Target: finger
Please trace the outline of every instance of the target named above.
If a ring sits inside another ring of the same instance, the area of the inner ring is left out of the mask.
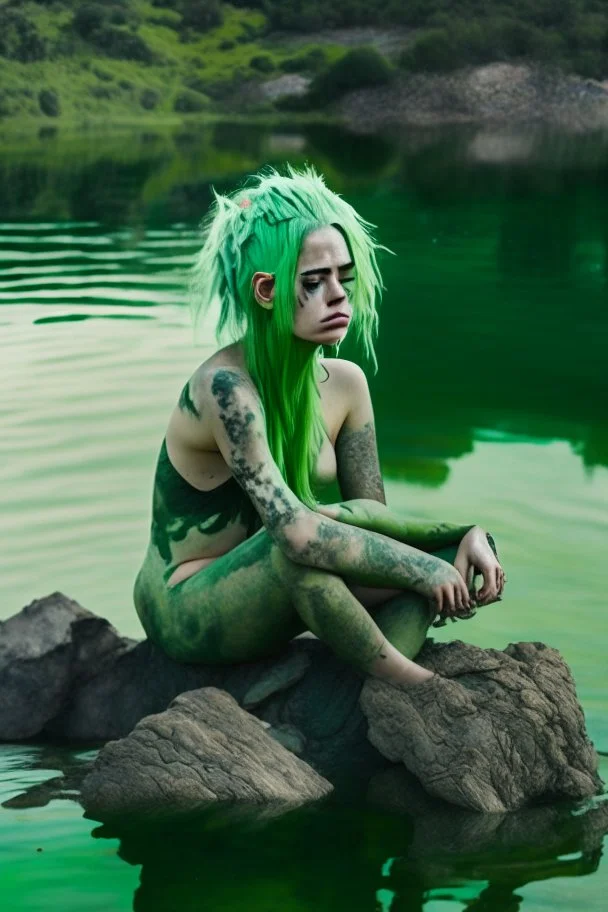
[[[466,585],[463,583],[460,589],[462,605],[462,611],[468,612],[471,608],[471,600],[469,592]]]
[[[435,599],[437,610],[440,615],[443,614],[443,593],[441,589],[437,590],[435,595]]]
[[[449,612],[450,616],[453,616],[455,613],[455,597],[454,592],[451,586],[446,590],[445,598],[446,612]]]

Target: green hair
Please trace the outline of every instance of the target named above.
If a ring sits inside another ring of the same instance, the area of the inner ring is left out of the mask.
[[[192,270],[191,299],[195,325],[219,306],[216,336],[219,345],[242,340],[247,368],[263,403],[270,450],[289,488],[308,506],[315,507],[312,478],[325,431],[317,383],[321,346],[314,347],[293,335],[296,269],[303,241],[310,232],[331,224],[342,232],[356,268],[350,299],[353,307],[352,326],[368,357],[377,368],[373,341],[378,323],[377,306],[381,298],[382,282],[376,258],[378,248],[370,232],[374,226],[362,218],[346,201],[326,187],[323,179],[311,166],[299,171],[287,165],[285,175],[269,167],[248,178],[244,186],[226,197],[214,192],[215,199],[203,223],[203,245]],[[251,277],[259,270],[275,275],[275,292],[272,309],[261,308],[254,296]]]

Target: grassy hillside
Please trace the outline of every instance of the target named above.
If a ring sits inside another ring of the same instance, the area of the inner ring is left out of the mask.
[[[247,107],[246,88],[290,69],[295,54],[287,41],[284,45],[264,41],[269,26],[263,12],[222,4],[219,8],[221,23],[206,30],[184,24],[184,16],[175,9],[157,6],[145,0],[131,0],[103,5],[109,26],[87,31],[85,22],[80,33],[74,25],[79,7],[98,7],[102,4],[15,2],[0,3],[0,118],[38,121],[131,120],[153,115],[155,119],[178,119],[187,113],[222,112],[228,107]],[[292,67],[308,73],[320,64],[330,64],[345,52],[339,45],[325,44],[322,50],[306,43],[298,50]]]
[[[89,121],[178,120],[188,114],[271,113],[278,108],[314,111],[350,89],[386,81],[399,71],[445,71],[466,65],[505,60],[537,60],[594,79],[608,78],[608,4],[603,0],[340,0],[340,5],[318,0],[233,0],[233,5],[209,0],[0,0],[0,121],[34,125],[43,122],[81,123]],[[341,32],[333,42],[328,28],[348,26],[401,27],[402,42],[387,61],[379,51],[349,49]],[[287,74],[314,79],[309,94],[303,98],[266,100],[257,88],[264,81]],[[323,28],[323,34],[306,31]],[[300,35],[295,48],[293,34]]]

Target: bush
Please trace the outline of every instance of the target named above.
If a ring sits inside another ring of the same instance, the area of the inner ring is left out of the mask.
[[[41,112],[47,116],[52,117],[57,117],[60,113],[60,103],[58,93],[53,90],[48,89],[44,89],[39,92],[38,101]]]
[[[222,24],[223,18],[221,6],[219,0],[181,0],[179,7],[182,14],[183,27],[191,28],[197,31],[206,31]]]
[[[450,33],[447,29],[430,29],[420,34],[413,43],[402,54],[399,62],[403,68],[414,71],[448,71],[462,65],[462,59]]]
[[[113,26],[105,26],[94,31],[90,37],[90,41],[112,58],[132,60],[147,63],[154,62],[154,55],[151,50],[140,35],[129,32]]]
[[[272,59],[269,55],[256,55],[250,59],[249,64],[252,69],[265,74],[273,72],[275,68],[275,65]]]
[[[77,7],[72,23],[74,29],[83,39],[88,40],[97,29],[101,28],[105,21],[106,15],[106,10],[100,3],[87,3]]]
[[[233,49],[236,45],[235,41],[228,39],[223,39],[219,45],[219,49],[224,51]]]
[[[26,63],[46,59],[48,51],[46,40],[38,34],[35,24],[16,11],[5,7],[0,7],[0,55],[12,59]]]
[[[184,78],[184,86],[187,88],[199,93],[204,94],[206,93],[207,84],[201,77],[195,75]]]
[[[370,87],[389,83],[393,77],[393,69],[384,57],[373,48],[361,47],[350,51],[314,79],[311,88],[311,95],[320,102],[333,100],[350,91],[365,87]]]
[[[113,81],[114,77],[113,74],[96,67],[93,67],[92,71],[95,76],[101,81],[108,82]]]
[[[133,84],[130,80],[125,79],[121,79],[118,84],[121,89],[125,90],[129,90],[133,89],[134,85]]]
[[[140,98],[140,103],[143,108],[147,110],[153,110],[157,105],[160,99],[160,93],[153,89],[147,88],[142,91]]]
[[[100,99],[109,99],[115,96],[116,92],[115,88],[105,85],[96,84],[89,87],[89,94],[95,98]]]
[[[318,72],[326,65],[326,56],[325,51],[321,48],[314,48],[306,53],[286,58],[280,64],[280,68],[286,72]]]
[[[173,106],[175,111],[181,113],[193,113],[202,111],[208,108],[209,102],[205,96],[191,89],[185,89],[180,92],[176,98]]]

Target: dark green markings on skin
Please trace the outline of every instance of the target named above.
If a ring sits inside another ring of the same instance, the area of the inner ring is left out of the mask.
[[[253,504],[234,479],[229,479],[214,489],[205,492],[197,490],[186,481],[173,466],[168,455],[165,441],[163,441],[157,464],[154,489],[151,537],[153,543],[167,566],[167,575],[170,575],[174,561],[173,545],[186,539],[191,530],[195,529],[199,534],[209,536],[216,535],[230,525],[238,523],[245,526],[248,537],[261,527],[261,522]],[[200,413],[192,401],[187,383],[180,396],[179,407],[195,417],[200,417]]]
[[[190,395],[189,387],[189,383],[186,383],[180,395],[178,406],[182,412],[188,413],[195,418],[200,420],[201,416]]]
[[[230,444],[230,463],[234,476],[256,506],[260,514],[264,516],[266,529],[275,537],[280,534],[283,527],[293,522],[295,518],[295,511],[282,490],[276,486],[262,464],[252,465],[249,456],[249,451],[254,435],[263,433],[259,427],[261,416],[261,403],[258,417],[245,403],[239,392],[244,387],[249,387],[252,393],[250,385],[239,373],[225,369],[219,371],[214,375],[211,387],[211,391],[218,404],[220,418]]]
[[[374,424],[370,421],[358,430],[342,427],[336,442],[336,452],[340,490],[344,499],[348,500],[354,497],[367,498],[385,503],[385,495],[380,471]]]
[[[321,640],[331,645],[336,654],[346,660],[361,672],[367,673],[378,656],[385,640],[371,617],[351,593],[346,590],[342,580],[328,575],[327,579],[320,583],[303,584],[298,587],[296,598],[299,612],[312,632]]]

